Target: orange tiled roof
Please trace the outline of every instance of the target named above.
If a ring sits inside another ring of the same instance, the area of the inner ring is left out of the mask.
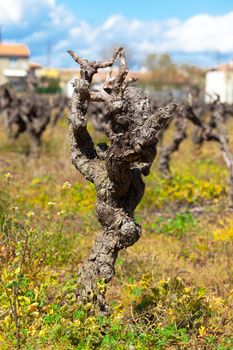
[[[29,67],[32,69],[37,69],[42,68],[42,65],[39,63],[32,61],[29,63]]]
[[[223,63],[216,66],[211,69],[211,70],[220,71],[227,71],[231,70],[232,72],[233,68],[233,61],[229,61],[228,63]]]
[[[30,51],[28,47],[26,45],[22,44],[0,44],[0,57],[29,57],[30,55]]]

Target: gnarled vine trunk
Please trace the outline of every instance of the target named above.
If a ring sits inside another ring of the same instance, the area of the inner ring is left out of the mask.
[[[30,155],[37,156],[39,152],[39,148],[41,144],[41,137],[49,124],[50,120],[52,107],[49,102],[48,98],[40,96],[32,90],[32,84],[30,81],[28,94],[20,96],[13,91],[11,91],[7,85],[0,88],[0,108],[5,115],[5,126],[9,138],[17,139],[22,133],[27,132],[29,136],[31,145],[30,150]]]
[[[81,79],[74,81],[74,91],[71,101],[71,110],[68,120],[70,132],[72,162],[86,179],[94,183],[96,190],[96,211],[103,233],[96,241],[89,256],[80,269],[80,278],[83,286],[82,297],[86,300],[91,300],[97,303],[102,313],[107,313],[108,309],[105,300],[105,290],[98,289],[98,281],[108,283],[114,275],[114,266],[119,251],[132,245],[140,238],[141,229],[134,219],[134,211],[143,196],[145,186],[141,175],[149,175],[149,170],[156,155],[157,133],[166,125],[176,107],[175,101],[153,113],[148,96],[142,90],[128,85],[136,79],[127,79],[128,69],[123,48],[114,51],[113,57],[109,61],[103,62],[89,61],[81,58],[72,51],[68,52],[80,66]],[[98,127],[109,137],[109,145],[101,144],[95,147],[91,137],[87,130],[87,112],[90,101],[104,103],[106,107],[106,112],[103,116]],[[108,75],[102,91],[91,91],[91,84],[93,76],[100,68],[111,67],[119,55],[120,61],[120,68],[116,76],[112,77],[111,70]]]

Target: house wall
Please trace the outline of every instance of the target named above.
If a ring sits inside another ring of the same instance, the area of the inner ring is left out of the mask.
[[[205,85],[205,89],[206,95],[205,99],[207,103],[211,102],[212,100],[216,98],[217,93],[220,97],[220,101],[224,103],[227,103],[232,104],[233,102],[233,72],[217,71],[211,71],[206,74]]]
[[[27,58],[16,58],[0,57],[0,71],[1,71],[5,69],[25,69],[27,70],[29,66],[29,59]]]
[[[232,104],[233,102],[233,72],[226,72],[225,78],[226,82],[226,102],[230,104]]]
[[[7,69],[17,70],[18,69],[28,70],[29,66],[29,58],[21,57],[12,58],[10,57],[0,57],[0,85],[5,83],[9,80],[5,77],[4,72],[4,70]]]

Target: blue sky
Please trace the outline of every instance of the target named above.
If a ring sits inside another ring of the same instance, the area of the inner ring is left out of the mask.
[[[78,18],[87,20],[95,23],[99,23],[113,14],[120,13],[131,19],[136,18],[147,21],[156,19],[163,20],[171,17],[175,17],[181,19],[185,19],[192,16],[203,13],[214,15],[219,15],[224,14],[233,10],[233,4],[232,0],[165,0],[161,1],[155,0],[99,0],[101,1],[93,0],[86,1],[72,0],[66,0],[68,1],[59,0],[58,4],[66,4],[70,9]]]
[[[0,24],[3,29],[3,40],[10,42],[24,42],[29,46],[32,54],[32,59],[46,65],[47,61],[47,48],[50,42],[52,49],[52,66],[73,66],[74,64],[65,51],[72,48],[85,57],[96,59],[100,58],[109,53],[112,48],[119,45],[124,45],[129,52],[134,66],[140,68],[147,54],[156,52],[160,53],[169,52],[177,63],[192,63],[204,66],[211,66],[217,63],[233,59],[233,0],[195,0],[191,1],[171,0],[158,1],[154,0],[124,0],[84,0],[0,0]]]

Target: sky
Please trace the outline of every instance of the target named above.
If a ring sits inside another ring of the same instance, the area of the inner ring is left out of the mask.
[[[66,52],[69,48],[74,50],[82,56],[91,59],[99,59],[109,54],[113,47],[124,45],[129,54],[132,65],[138,69],[142,66],[146,56],[151,53],[169,53],[177,63],[191,63],[207,67],[233,59],[233,0],[227,0],[166,0],[162,1],[154,0],[88,0],[0,0],[0,25],[2,29],[2,37],[4,42],[21,42],[27,44],[31,51],[33,60],[42,64],[60,67],[74,67],[75,64]]]

